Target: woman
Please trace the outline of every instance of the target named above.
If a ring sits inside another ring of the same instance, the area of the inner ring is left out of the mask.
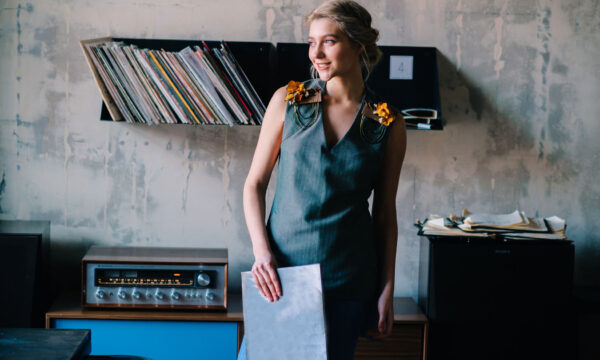
[[[372,337],[379,338],[390,335],[393,323],[393,300],[397,226],[395,202],[399,176],[406,145],[405,124],[401,116],[390,112],[388,106],[364,86],[364,80],[381,55],[376,45],[379,32],[371,27],[371,16],[363,7],[353,1],[328,1],[311,12],[305,20],[309,30],[309,55],[314,79],[301,83],[292,82],[276,91],[268,106],[251,166],[244,188],[244,210],[255,258],[252,273],[260,292],[270,301],[275,301],[283,294],[276,272],[276,267],[320,263],[322,275],[330,359],[352,359],[358,337],[368,325],[370,310],[378,313],[377,321],[369,332]],[[268,223],[265,227],[265,194],[273,168],[279,157],[279,164],[276,192]],[[372,190],[373,194],[372,214],[367,203]]]

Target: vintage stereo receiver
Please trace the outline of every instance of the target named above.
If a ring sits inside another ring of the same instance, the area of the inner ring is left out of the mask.
[[[82,303],[83,307],[120,308],[200,309],[227,309],[227,281],[228,257],[226,249],[171,248],[151,247],[106,247],[92,246],[82,260]]]

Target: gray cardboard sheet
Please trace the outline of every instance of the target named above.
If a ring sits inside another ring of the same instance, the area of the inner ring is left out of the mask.
[[[282,287],[282,296],[276,301],[271,303],[261,295],[250,272],[242,272],[243,309],[247,356],[247,360],[291,359],[289,360],[327,359],[326,339],[320,264],[282,268],[277,269]]]

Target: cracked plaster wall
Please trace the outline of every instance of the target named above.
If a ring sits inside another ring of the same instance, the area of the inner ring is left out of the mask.
[[[99,121],[101,99],[77,41],[104,36],[147,38],[208,39],[239,41],[303,42],[306,37],[301,18],[320,2],[292,0],[214,1],[179,0],[175,1],[27,1],[1,0],[0,11],[0,219],[50,220],[56,279],[64,287],[78,286],[78,260],[90,244],[228,247],[232,288],[239,291],[239,272],[250,268],[252,254],[241,207],[241,191],[260,128],[236,127],[142,126]],[[404,1],[362,1],[373,15],[374,24],[381,32],[381,45],[433,46],[439,49],[441,97],[447,125],[443,132],[408,132],[408,149],[397,198],[399,227],[396,296],[417,296],[419,239],[411,223],[432,213],[444,215],[467,208],[481,212],[511,212],[517,207],[534,216],[560,215],[568,221],[568,234],[576,243],[576,284],[599,285],[600,236],[594,227],[600,215],[600,128],[596,114],[600,114],[600,5],[594,0],[565,1],[531,0],[444,1],[438,0]]]

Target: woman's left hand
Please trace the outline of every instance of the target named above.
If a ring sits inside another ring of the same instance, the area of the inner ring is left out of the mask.
[[[377,307],[378,305],[379,320],[377,329],[372,329],[368,331],[368,335],[375,339],[379,339],[387,337],[391,334],[394,320],[393,301],[393,293],[388,293],[389,291],[384,290],[379,297]]]

